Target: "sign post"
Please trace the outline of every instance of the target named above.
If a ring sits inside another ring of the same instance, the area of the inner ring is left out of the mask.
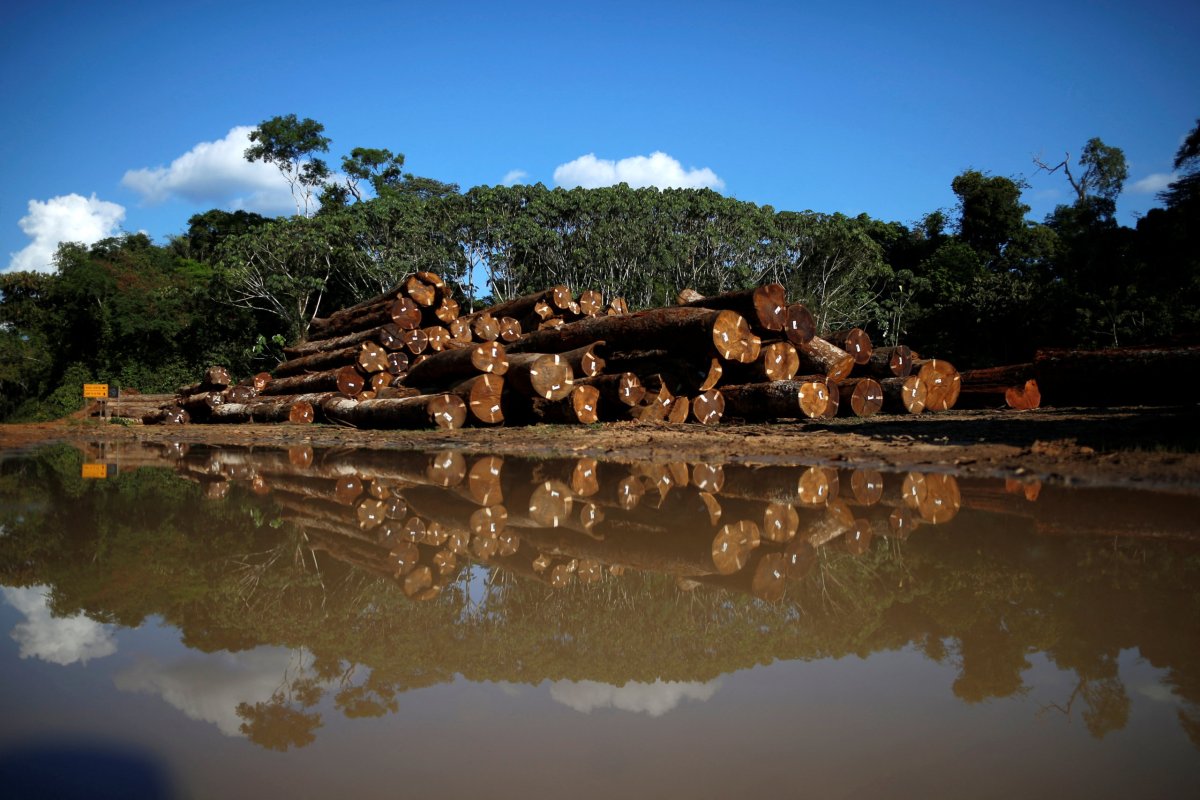
[[[83,397],[86,399],[99,399],[101,403],[102,415],[106,419],[108,416],[107,400],[110,395],[109,384],[83,384]]]

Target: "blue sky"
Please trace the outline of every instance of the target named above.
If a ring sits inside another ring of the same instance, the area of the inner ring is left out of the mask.
[[[403,151],[409,171],[468,186],[518,181],[592,185],[617,176],[652,184],[709,185],[730,196],[780,209],[859,213],[908,223],[954,203],[949,181],[967,167],[1029,180],[1025,198],[1037,220],[1069,197],[1061,175],[1034,174],[1034,154],[1056,162],[1094,136],[1125,150],[1131,174],[1117,207],[1127,225],[1151,207],[1182,139],[1200,116],[1200,3],[978,3],[575,3],[157,2],[7,2],[0,11],[0,93],[5,109],[0,127],[0,268],[44,266],[58,238],[92,239],[121,230],[144,230],[160,241],[184,230],[189,215],[214,207],[286,212],[290,201],[269,172],[237,163],[245,127],[288,112],[325,123],[332,164],[356,145]]]

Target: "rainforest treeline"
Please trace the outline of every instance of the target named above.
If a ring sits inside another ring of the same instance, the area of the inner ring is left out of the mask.
[[[459,187],[403,172],[404,156],[380,149],[354,148],[335,173],[320,156],[330,145],[319,123],[290,116],[264,121],[252,135],[247,157],[276,165],[292,187],[298,213],[280,218],[216,209],[191,217],[187,230],[160,245],[137,232],[86,245],[65,242],[56,253],[56,271],[0,273],[0,420],[52,418],[79,408],[81,383],[95,381],[146,392],[172,391],[218,362],[239,376],[273,367],[284,343],[302,337],[310,320],[389,288],[407,272],[432,269],[454,285],[465,310],[558,284],[623,296],[632,308],[669,304],[684,286],[709,294],[771,282],[784,284],[789,298],[805,302],[824,329],[861,325],[879,342],[902,342],[969,368],[1030,360],[1035,347],[1127,345],[1198,340],[1200,330],[1200,123],[1188,134],[1175,157],[1176,179],[1159,196],[1161,203],[1129,228],[1115,221],[1116,203],[1127,174],[1123,152],[1094,138],[1059,164],[1036,162],[1038,169],[1060,175],[1074,197],[1040,222],[1028,220],[1022,180],[967,169],[950,182],[958,204],[909,224],[810,211],[782,211],[699,189],[607,188],[550,189],[542,185]]]

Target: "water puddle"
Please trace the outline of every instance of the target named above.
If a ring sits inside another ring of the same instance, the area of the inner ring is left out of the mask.
[[[0,459],[0,681],[0,778],[46,791],[44,763],[63,775],[97,763],[132,781],[153,776],[170,792],[202,795],[263,790],[393,796],[399,791],[520,796],[567,790],[585,797],[627,793],[716,798],[756,791],[864,796],[1058,793],[1179,795],[1200,778],[1200,502],[1188,496],[862,469],[514,458],[459,453],[108,444],[54,448]]]

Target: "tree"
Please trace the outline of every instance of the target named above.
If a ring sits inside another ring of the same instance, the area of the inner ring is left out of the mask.
[[[1179,178],[1170,184],[1159,196],[1170,210],[1188,210],[1194,218],[1200,209],[1200,121],[1199,119],[1176,153],[1173,165],[1176,170],[1182,173]]]
[[[1031,208],[1021,202],[1022,184],[1009,178],[998,176],[990,176],[971,168],[953,179],[951,188],[958,197],[960,214],[959,235],[963,241],[991,262],[998,261],[1006,246],[1025,226],[1025,216]]]
[[[1093,206],[1100,217],[1110,218],[1115,212],[1116,200],[1128,175],[1127,165],[1123,151],[1119,148],[1106,145],[1099,137],[1093,137],[1084,145],[1077,165],[1084,169],[1077,179],[1070,170],[1070,152],[1066,153],[1063,161],[1052,166],[1039,157],[1032,159],[1039,170],[1052,174],[1061,168],[1076,195],[1075,205],[1080,207]]]
[[[298,120],[294,113],[283,117],[277,116],[263,122],[248,135],[252,144],[245,152],[246,159],[252,162],[261,161],[276,166],[287,182],[297,207],[297,214],[310,215],[314,192],[328,180],[330,171],[326,163],[314,154],[328,151],[330,139],[323,135],[324,125],[309,118]]]

